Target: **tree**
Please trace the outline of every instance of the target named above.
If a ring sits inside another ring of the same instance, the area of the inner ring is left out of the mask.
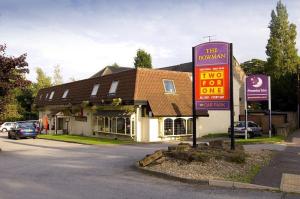
[[[241,64],[242,69],[244,70],[247,75],[258,74],[265,74],[265,67],[266,61],[265,61],[258,59],[252,59],[250,60],[245,62]]]
[[[267,73],[273,77],[277,78],[284,75],[289,73],[291,74],[295,74],[297,70],[297,66],[299,63],[299,58],[297,54],[296,43],[296,37],[297,33],[295,24],[289,23],[288,18],[287,8],[283,5],[281,1],[277,1],[276,11],[272,10],[271,15],[271,20],[269,25],[270,33],[270,37],[267,44],[266,49],[267,60],[266,69]]]
[[[114,64],[106,66],[109,67],[121,67],[115,62]]]
[[[45,88],[52,86],[51,81],[51,77],[47,76],[44,72],[40,67],[37,67],[36,69],[37,77],[37,81],[33,86],[33,96],[35,97],[40,89]]]
[[[53,83],[53,85],[58,85],[63,84],[63,79],[61,75],[61,72],[59,64],[58,66],[57,64],[54,68]]]
[[[265,66],[266,74],[270,75],[271,77],[272,104],[272,108],[276,110],[287,111],[292,111],[296,110],[297,104],[297,67],[300,62],[299,56],[297,55],[296,42],[296,26],[288,21],[288,15],[286,7],[282,4],[281,0],[277,2],[276,11],[272,10],[271,15],[271,20],[269,25],[270,33],[270,37],[267,44],[266,48],[267,62]]]
[[[11,93],[11,91],[15,88],[23,88],[27,86],[30,82],[31,81],[26,80],[25,77],[25,73],[29,73],[28,64],[26,61],[26,54],[23,54],[18,57],[8,56],[6,54],[6,45],[0,45],[0,115],[8,114],[9,109],[10,111],[9,102],[10,102],[12,98],[10,97]]]
[[[150,54],[149,54],[145,51],[141,49],[138,49],[137,52],[136,57],[134,59],[134,64],[135,68],[152,68],[152,59]]]

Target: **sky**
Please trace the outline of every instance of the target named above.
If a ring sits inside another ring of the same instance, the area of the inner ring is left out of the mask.
[[[81,79],[88,78],[106,66],[115,63],[127,67],[134,67],[133,62],[137,49],[143,49],[152,55],[152,64],[154,68],[169,66],[192,61],[192,47],[209,40],[206,36],[213,36],[211,40],[232,42],[234,55],[240,63],[255,58],[266,59],[265,48],[269,35],[270,12],[276,7],[277,0],[208,0],[154,0],[150,1],[144,0],[28,0],[0,0],[0,44],[7,44],[7,55],[18,56],[26,52],[29,65],[30,73],[26,76],[34,82],[36,78],[35,67],[41,67],[49,77],[53,75],[54,66],[59,65],[65,82],[69,82],[70,78]],[[300,29],[300,0],[283,0],[289,14],[289,21],[295,24]],[[300,49],[300,38],[298,34],[297,41],[297,48]]]

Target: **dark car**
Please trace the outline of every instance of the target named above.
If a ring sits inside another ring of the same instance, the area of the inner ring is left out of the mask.
[[[252,121],[247,121],[248,125],[247,132],[248,132],[247,137],[252,138],[250,137],[261,136],[262,134],[262,129],[259,125]],[[235,137],[241,137],[239,136],[245,137],[245,131],[246,127],[245,126],[246,122],[244,121],[234,122],[234,129]],[[229,126],[228,131],[229,137],[231,137],[231,129]]]
[[[10,139],[15,138],[13,139],[18,139],[23,138],[30,137],[35,139],[37,137],[38,131],[34,124],[30,122],[31,123],[27,122],[29,123],[21,122],[23,123],[16,123],[14,127],[8,132],[8,138]]]

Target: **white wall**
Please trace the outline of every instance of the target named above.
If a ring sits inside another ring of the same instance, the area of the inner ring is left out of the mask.
[[[91,111],[87,109],[84,109],[83,112],[83,116],[87,116],[87,121],[77,121],[76,122],[75,117],[71,117],[69,125],[70,127],[69,134],[82,135],[88,136],[92,136],[93,134],[93,129],[94,125],[93,118],[94,117]]]
[[[159,136],[159,119],[157,118],[149,118],[149,141],[152,142],[156,141],[160,141],[162,139]]]
[[[209,117],[202,117],[197,119],[197,137],[200,137],[204,135],[216,133],[227,133],[229,125],[230,125],[230,111],[208,111],[209,115]],[[234,78],[233,84],[234,96],[234,121],[238,121],[239,120],[240,108],[240,92],[241,86],[238,81]]]

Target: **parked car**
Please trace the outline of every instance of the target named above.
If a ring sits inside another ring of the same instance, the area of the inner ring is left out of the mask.
[[[248,125],[247,132],[248,132],[247,137],[251,138],[257,136],[261,136],[262,134],[262,129],[259,125],[252,121],[247,121]],[[245,133],[246,125],[245,127],[246,122],[244,121],[239,121],[234,123],[234,129],[235,137],[241,137],[239,136],[245,137]],[[228,130],[228,134],[230,138],[231,136],[231,129],[229,126]]]
[[[17,122],[14,126],[8,133],[8,138],[10,139],[15,138],[13,139],[18,139],[23,138],[30,137],[35,139],[37,136],[38,132],[37,128],[32,124],[34,123],[28,122],[23,122],[19,123]]]
[[[6,132],[11,130],[12,128],[16,123],[14,122],[7,122],[3,123],[0,127],[0,131],[2,132]]]
[[[38,120],[28,120],[24,121],[17,121],[17,123],[31,123],[36,129],[38,133],[39,134],[40,134],[41,128],[40,129],[40,124]]]

